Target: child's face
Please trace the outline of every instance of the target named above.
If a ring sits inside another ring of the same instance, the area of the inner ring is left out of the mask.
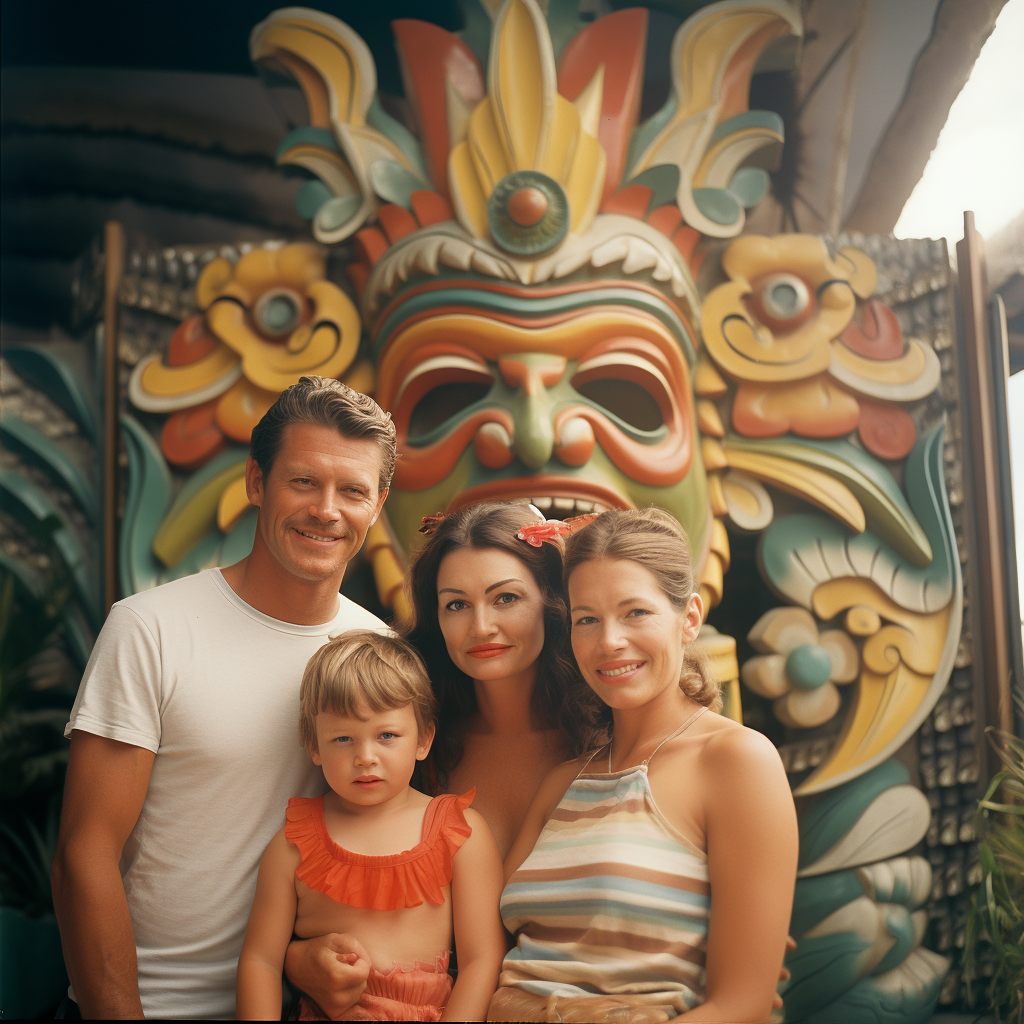
[[[412,704],[401,708],[380,712],[363,709],[363,717],[339,715],[320,711],[316,720],[318,751],[311,751],[313,761],[322,767],[329,786],[345,803],[365,807],[376,806],[402,793],[408,785],[417,761],[426,757],[434,735],[433,725],[425,734],[420,735]]]

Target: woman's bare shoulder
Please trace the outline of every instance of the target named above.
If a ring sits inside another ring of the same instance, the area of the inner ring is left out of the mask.
[[[687,760],[695,742],[699,748],[699,760],[702,767],[719,778],[724,774],[742,777],[753,771],[766,771],[784,773],[780,756],[775,747],[765,735],[719,714],[704,714],[699,726],[688,735],[684,733],[679,740],[668,745],[666,750],[667,760]]]

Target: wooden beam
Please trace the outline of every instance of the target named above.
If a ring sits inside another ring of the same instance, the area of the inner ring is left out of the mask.
[[[933,33],[918,57],[910,77],[904,97],[876,150],[864,178],[855,204],[843,227],[869,234],[888,234],[893,230],[907,201],[922,175],[948,117],[950,108],[966,82],[1006,0],[942,0],[937,10]]]
[[[972,500],[964,504],[974,524],[976,547],[974,554],[977,588],[971,596],[973,632],[973,659],[976,681],[980,681],[985,724],[1013,732],[1010,692],[1010,649],[1008,633],[1008,605],[1004,555],[1006,534],[1002,520],[994,390],[992,349],[989,342],[983,240],[974,225],[974,214],[964,213],[964,237],[957,245],[962,360],[967,393],[962,396],[961,409],[968,414],[964,426],[969,429],[969,439],[965,439],[965,466],[970,465],[973,478]]]
[[[118,535],[117,524],[118,502],[119,407],[118,366],[119,289],[123,272],[124,252],[124,232],[121,223],[109,221],[104,226],[104,258],[105,262],[102,359],[102,384],[103,431],[102,435],[103,513],[102,552],[103,607],[105,616],[118,598]]]

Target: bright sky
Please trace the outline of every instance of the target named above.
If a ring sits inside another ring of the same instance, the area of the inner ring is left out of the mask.
[[[974,210],[976,227],[984,238],[994,234],[1024,208],[1024,0],[1008,0],[998,17],[995,28],[981,50],[970,77],[954,103],[922,177],[908,201],[894,230],[896,238],[947,237],[951,246],[962,237],[962,212]]]

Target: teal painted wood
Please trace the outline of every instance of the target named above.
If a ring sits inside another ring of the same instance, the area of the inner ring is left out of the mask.
[[[59,446],[39,431],[14,416],[7,414],[0,416],[0,438],[13,450],[27,457],[42,468],[60,485],[66,488],[84,513],[90,524],[97,522],[97,504],[95,491],[78,467]]]
[[[829,915],[851,901],[865,894],[864,886],[854,870],[846,870],[797,880],[790,926],[790,934],[797,939]]]
[[[783,993],[786,1023],[806,1020],[807,1015],[830,1005],[838,996],[849,990],[863,978],[869,965],[872,943],[856,932],[844,931],[800,940],[797,949],[788,955],[785,962],[791,973],[791,978]]]
[[[662,205],[675,202],[678,188],[680,175],[679,168],[673,164],[661,164],[647,169],[627,183],[627,185],[642,185],[652,189],[652,195],[645,212],[645,216]]]
[[[908,987],[896,994],[892,986],[873,976],[862,979],[848,991],[819,1011],[802,1018],[803,1024],[910,1024],[924,1024],[932,1019],[938,1000],[943,974],[937,974],[919,989]],[[787,1022],[791,1021],[787,1011]],[[974,1019],[966,1016],[965,1021]]]
[[[251,552],[256,530],[257,510],[254,506],[243,513],[236,524],[224,539],[220,555],[220,566],[230,566],[239,561]]]
[[[64,361],[46,350],[24,346],[11,346],[4,349],[3,356],[17,374],[56,403],[79,425],[90,440],[96,440],[96,415],[92,403],[79,377]]]
[[[739,450],[781,457],[822,471],[847,486],[864,508],[867,527],[916,565],[928,566],[933,558],[933,551],[925,533],[892,475],[886,467],[863,451],[846,441],[819,441],[788,435],[777,439],[761,441],[730,434],[727,439],[728,446]]]
[[[80,669],[84,669],[95,640],[93,631],[84,612],[74,602],[65,606],[61,618],[65,631],[65,638],[69,652]],[[0,571],[6,571],[12,575],[25,596],[37,606],[44,600],[44,584],[39,574],[14,558],[0,552]]]
[[[37,604],[43,600],[43,581],[39,574],[16,559],[0,551],[0,570],[10,573],[21,588],[24,595]]]
[[[150,434],[131,416],[123,416],[121,420],[122,434],[129,461],[129,484],[120,536],[119,555],[119,582],[122,595],[127,596],[158,585],[162,580],[163,565],[152,554],[152,543],[170,500],[171,476],[162,454]]]
[[[310,144],[320,146],[336,153],[341,152],[332,132],[328,129],[309,125],[298,127],[289,132],[281,141],[277,147],[276,158],[279,163],[291,147],[303,144]]]
[[[847,577],[871,579],[900,606],[915,612],[928,613],[942,609],[962,590],[959,564],[941,464],[944,425],[940,425],[916,443],[905,464],[909,503],[934,553],[928,567],[914,566],[870,529],[856,536],[832,519],[814,512],[777,518],[762,535],[758,558],[765,577],[784,598],[809,609],[814,588],[826,580]]]
[[[702,214],[715,223],[725,226],[735,224],[740,218],[742,214],[742,206],[738,198],[727,189],[719,188],[700,187],[691,189],[694,202]]]
[[[424,182],[423,188],[429,188],[430,176],[419,140],[402,124],[386,112],[381,104],[378,96],[375,94],[366,114],[366,123],[392,141],[404,154],[409,160],[414,170]]]
[[[12,471],[0,470],[0,503],[22,525],[41,540],[51,543],[68,572],[77,597],[95,625],[99,620],[98,594],[91,578],[86,552],[63,515],[44,493],[32,483]]]
[[[395,204],[412,211],[411,196],[413,192],[429,189],[429,184],[405,168],[398,161],[381,159],[374,162],[370,168],[370,179],[376,194],[387,202]]]
[[[633,167],[649,146],[670,121],[674,115],[678,106],[678,100],[673,90],[669,95],[663,107],[644,122],[638,125],[632,132],[628,149],[623,180],[629,180],[629,175]]]
[[[208,482],[224,470],[248,459],[248,448],[234,445],[216,456],[191,475],[176,498],[172,506],[165,516],[165,520],[169,521],[181,511],[203,488]]]
[[[885,762],[863,775],[828,792],[817,800],[802,816],[800,822],[800,849],[798,869],[806,868],[821,858],[845,835],[876,797],[890,787],[909,783],[910,779],[908,770],[899,761],[891,760]]]

